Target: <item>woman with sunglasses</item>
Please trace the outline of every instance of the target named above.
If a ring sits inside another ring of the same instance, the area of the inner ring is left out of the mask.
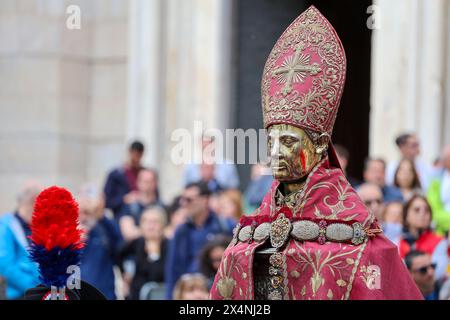
[[[418,195],[414,195],[404,206],[403,215],[404,213],[404,231],[399,246],[400,256],[404,258],[412,251],[420,251],[429,254],[436,265],[435,279],[439,281],[445,278],[448,259],[447,250],[448,244],[446,239],[436,234],[431,228],[432,216],[431,208],[425,197]]]

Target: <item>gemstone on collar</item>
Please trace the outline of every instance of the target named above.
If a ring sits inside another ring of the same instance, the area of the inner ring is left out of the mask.
[[[277,218],[273,223],[272,221],[270,232],[270,238],[272,247],[277,248],[279,248],[283,246],[288,238],[291,230],[292,225],[289,219],[285,217],[284,213],[280,213]]]

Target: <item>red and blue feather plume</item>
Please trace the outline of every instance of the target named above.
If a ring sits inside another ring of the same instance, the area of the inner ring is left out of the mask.
[[[79,218],[78,205],[70,192],[63,188],[53,186],[42,191],[38,196],[35,203],[31,226],[31,237],[30,255],[31,259],[39,265],[40,280],[45,286],[50,287],[54,286],[60,288],[65,287],[67,280],[70,275],[67,271],[68,266],[78,266],[80,262],[81,251],[84,245],[82,239],[82,232],[79,228],[78,216]]]

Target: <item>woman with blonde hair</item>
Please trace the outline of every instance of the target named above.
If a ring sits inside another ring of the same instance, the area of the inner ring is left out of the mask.
[[[219,195],[217,210],[217,214],[221,217],[225,218],[232,219],[237,222],[243,214],[242,201],[242,195],[240,191],[235,189],[231,189],[221,192]]]
[[[173,294],[174,300],[207,300],[209,297],[209,293],[207,285],[207,281],[206,277],[199,273],[194,273],[192,274],[184,274],[177,282],[175,286]]]

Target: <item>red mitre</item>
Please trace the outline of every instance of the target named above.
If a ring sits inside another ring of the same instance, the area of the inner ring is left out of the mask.
[[[346,59],[344,49],[336,32],[328,21],[315,7],[311,6],[296,19],[285,31],[277,41],[269,56],[264,69],[262,81],[262,100],[265,129],[274,124],[289,124],[321,134],[326,133],[331,136],[339,105],[345,81],[346,69]]]

